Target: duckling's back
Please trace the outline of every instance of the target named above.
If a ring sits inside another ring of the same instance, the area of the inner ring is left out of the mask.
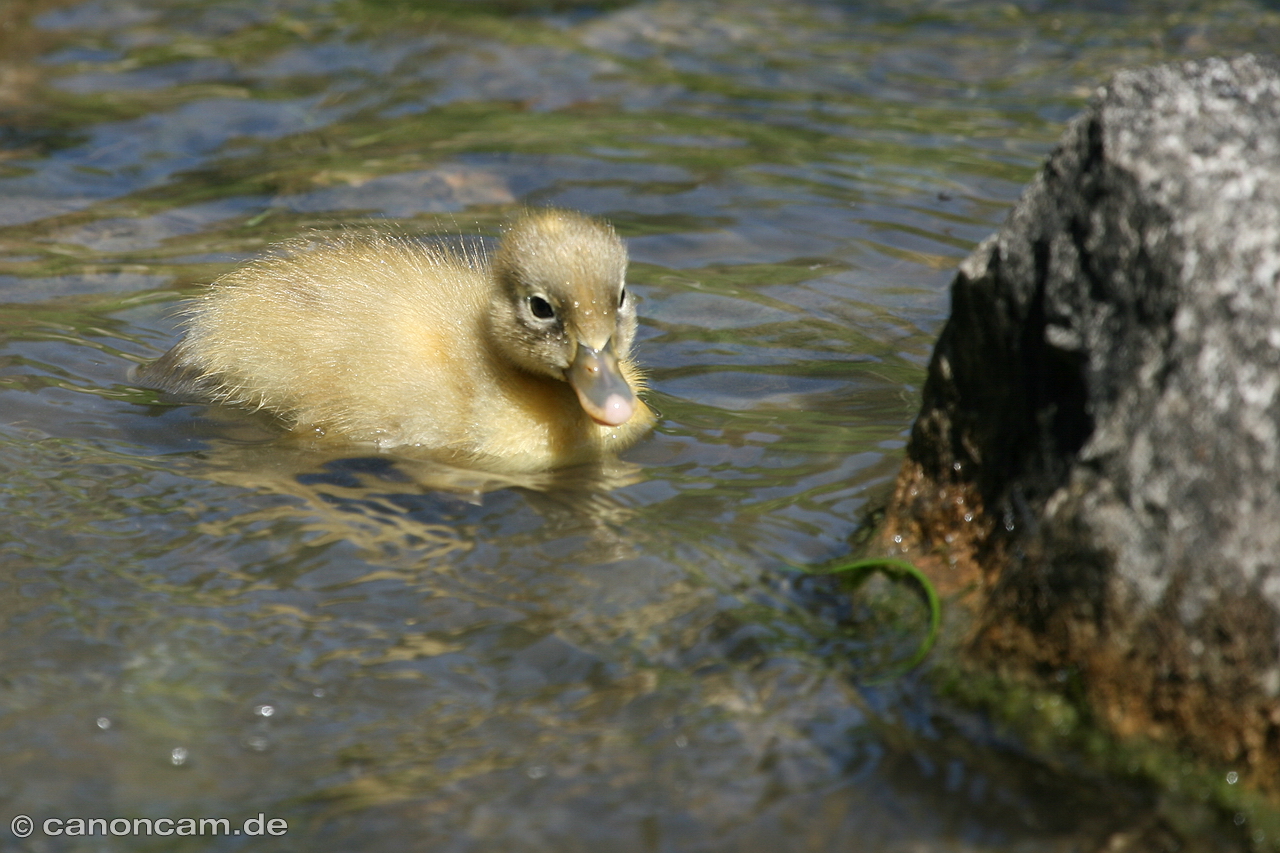
[[[330,243],[297,242],[220,278],[186,313],[187,337],[164,357],[140,371],[141,381],[183,397],[271,411],[297,427],[337,431],[349,439],[393,444],[437,444],[449,442],[448,430],[431,428],[467,418],[477,372],[485,371],[481,322],[492,288],[477,254],[386,235],[346,235]],[[434,413],[427,422],[419,414],[424,407]]]

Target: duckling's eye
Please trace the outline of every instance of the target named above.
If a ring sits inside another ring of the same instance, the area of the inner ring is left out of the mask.
[[[545,299],[536,295],[528,297],[528,302],[530,310],[534,317],[541,319],[551,319],[555,317],[555,311],[551,304]]]
[[[621,290],[620,294],[618,306],[620,310],[625,306],[627,299],[627,291],[625,287]]]

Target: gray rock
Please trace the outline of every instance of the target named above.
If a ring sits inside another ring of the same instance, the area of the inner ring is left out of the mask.
[[[1100,90],[1089,110],[1074,121],[999,233],[983,242],[962,265],[953,285],[952,312],[935,350],[889,524],[918,555],[956,525],[958,500],[979,516],[960,541],[982,580],[971,652],[1005,668],[1077,674],[1088,702],[1112,731],[1161,739],[1239,768],[1265,789],[1280,791],[1280,62],[1248,56],[1123,72]]]

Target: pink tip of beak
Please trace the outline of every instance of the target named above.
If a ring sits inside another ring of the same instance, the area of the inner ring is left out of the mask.
[[[616,426],[626,423],[631,417],[634,412],[633,400],[624,399],[622,395],[614,393],[609,395],[601,409],[590,413],[597,422],[609,426]]]

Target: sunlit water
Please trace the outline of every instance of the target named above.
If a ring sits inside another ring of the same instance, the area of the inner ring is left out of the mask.
[[[846,596],[795,569],[841,557],[895,474],[954,265],[994,228],[1088,93],[1116,67],[1280,44],[1276,13],[1261,3],[1206,3],[1172,12],[1156,2],[1078,10],[1037,3],[674,2],[520,12],[521,3],[74,1],[15,0],[0,7],[0,731],[0,807],[37,819],[27,842],[0,831],[10,850],[477,850],[1090,851],[1153,813],[1149,793],[1052,770],[901,671],[924,625],[917,598],[880,578]],[[240,415],[160,405],[128,381],[128,368],[172,344],[179,300],[240,260],[301,231],[377,221],[406,234],[490,234],[520,204],[558,204],[609,217],[628,240],[642,319],[637,355],[649,369],[661,426],[614,470],[504,488],[384,456],[323,457]],[[231,827],[259,814],[288,823],[282,838],[48,838],[43,819],[228,817]]]

